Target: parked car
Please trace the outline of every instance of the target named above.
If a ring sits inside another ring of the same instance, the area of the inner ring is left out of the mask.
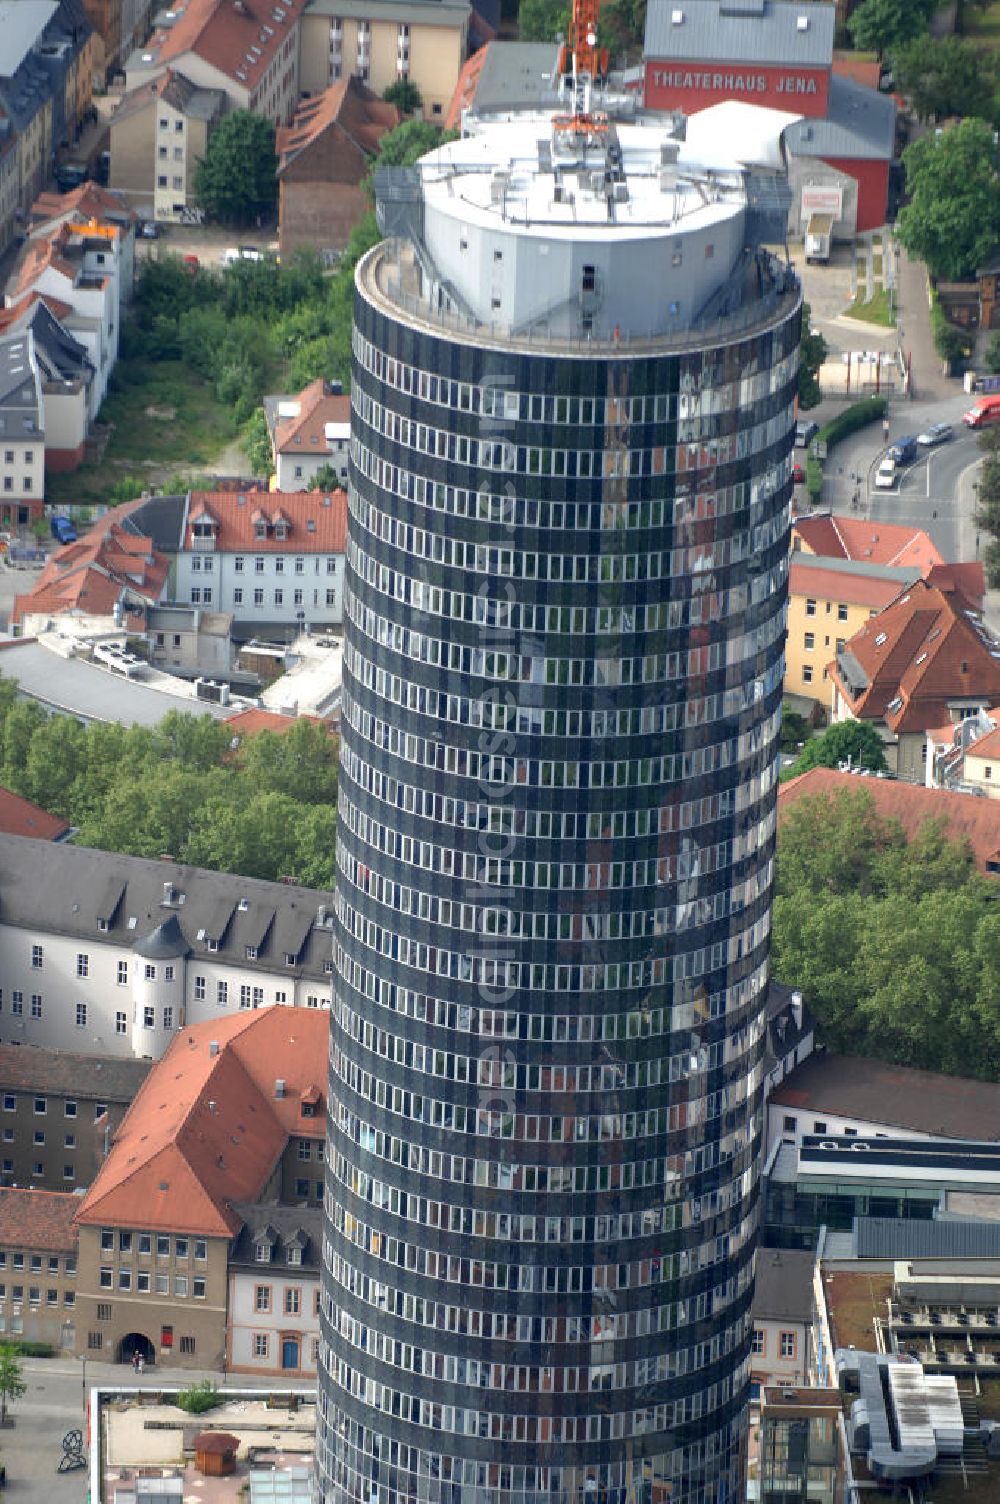
[[[795,440],[796,446],[801,447],[807,446],[818,432],[818,424],[811,420],[800,420],[796,423]]]
[[[917,444],[924,447],[934,447],[953,438],[954,430],[951,424],[941,422],[932,425],[926,430],[917,436]]]
[[[892,489],[895,485],[897,473],[895,459],[890,456],[882,460],[874,480],[874,486],[878,489]]]
[[[61,544],[67,544],[76,541],[77,535],[75,527],[71,519],[67,516],[57,514],[50,517],[50,530],[53,537]]]
[[[200,269],[200,260],[195,254],[185,254],[183,257],[183,265],[193,273]]]
[[[804,467],[797,463],[793,465],[792,478],[794,484],[804,484],[806,479],[806,473]]]
[[[888,452],[897,465],[909,464],[917,456],[917,440],[915,436],[904,436],[893,443],[890,447]]]
[[[143,220],[139,224],[139,233],[142,238],[153,239],[159,238],[161,234],[161,227],[155,221]]]

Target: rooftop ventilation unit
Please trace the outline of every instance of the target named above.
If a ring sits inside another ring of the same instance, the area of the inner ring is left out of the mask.
[[[801,33],[807,31],[810,23],[807,15],[800,15],[797,18],[797,31]]]
[[[671,14],[671,25],[678,26],[684,23],[684,12],[680,9],[674,9]]]

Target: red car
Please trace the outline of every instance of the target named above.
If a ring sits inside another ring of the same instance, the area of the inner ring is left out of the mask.
[[[797,463],[793,465],[792,478],[794,484],[805,484],[806,476],[804,467]]]
[[[200,268],[200,260],[196,255],[190,254],[185,254],[183,258],[183,262],[185,266],[189,271],[194,272]]]

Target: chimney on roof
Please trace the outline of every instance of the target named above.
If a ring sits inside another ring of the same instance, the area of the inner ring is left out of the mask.
[[[282,1078],[276,1078],[274,1094],[276,1099],[283,1099],[285,1095],[285,1080]]]
[[[796,1030],[801,1030],[802,1025],[803,1003],[803,999],[801,991],[795,990],[792,994],[790,1003],[792,1016],[795,1024]]]

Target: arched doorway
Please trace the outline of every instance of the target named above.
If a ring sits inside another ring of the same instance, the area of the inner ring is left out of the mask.
[[[155,1350],[151,1341],[143,1333],[133,1332],[123,1337],[118,1345],[117,1362],[131,1363],[136,1353],[140,1355],[144,1364],[149,1365],[155,1362]]]

